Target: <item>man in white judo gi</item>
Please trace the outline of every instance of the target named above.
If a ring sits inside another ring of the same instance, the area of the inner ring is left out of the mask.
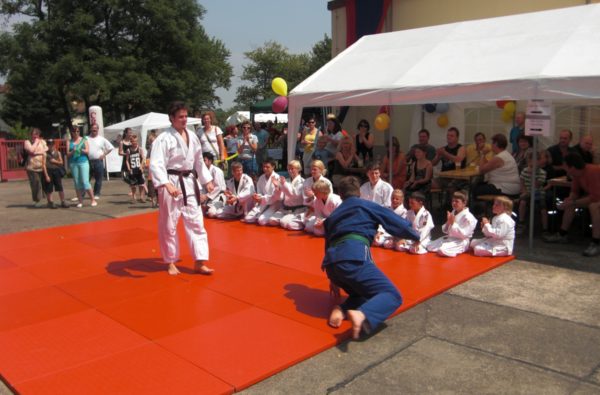
[[[183,102],[173,102],[169,109],[170,128],[158,136],[154,142],[150,164],[150,168],[153,184],[156,189],[159,203],[159,218],[158,227],[160,248],[163,261],[168,264],[168,274],[175,275],[180,273],[175,264],[180,258],[180,253],[177,232],[177,226],[180,216],[183,216],[185,232],[195,264],[194,268],[197,273],[208,275],[212,274],[214,270],[206,265],[209,255],[208,236],[203,224],[203,218],[200,206],[200,188],[198,181],[210,192],[214,189],[211,176],[203,160],[201,145],[195,133],[187,129],[188,110]]]

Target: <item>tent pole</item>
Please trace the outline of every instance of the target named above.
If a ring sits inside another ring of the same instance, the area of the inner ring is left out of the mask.
[[[530,203],[529,220],[529,230],[528,234],[529,242],[529,249],[532,250],[533,246],[533,238],[535,215],[535,199],[537,172],[537,152],[538,138],[535,134],[533,138],[532,167],[531,182]]]
[[[394,162],[393,156],[392,135],[392,130],[390,126],[389,130],[388,145],[388,168],[389,166],[388,172],[389,176],[388,177],[388,182],[392,185],[393,176],[392,171],[393,173],[393,160]],[[389,113],[388,115],[391,120],[392,113],[393,113],[391,105],[388,105],[388,109]],[[391,103],[391,99],[390,101],[387,103]],[[390,124],[391,126],[391,121]]]

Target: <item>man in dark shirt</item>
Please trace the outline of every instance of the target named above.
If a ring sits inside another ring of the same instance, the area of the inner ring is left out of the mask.
[[[548,179],[550,179],[563,176],[567,174],[566,166],[564,163],[564,158],[570,153],[575,151],[570,145],[572,138],[572,132],[567,129],[562,129],[559,134],[559,140],[558,144],[552,146],[547,149],[551,156],[552,163],[547,166],[546,170]]]
[[[386,319],[402,304],[402,298],[396,287],[375,265],[371,257],[370,248],[379,225],[383,226],[390,235],[405,239],[419,241],[419,235],[406,220],[394,214],[390,209],[360,198],[360,182],[352,176],[341,179],[337,190],[343,201],[325,221],[325,254],[322,265],[330,281],[330,288],[333,295],[339,298],[339,288],[343,289],[350,296],[340,305],[334,306],[329,319],[329,325],[336,328],[340,326],[345,314],[352,323],[352,334],[354,339],[358,338],[362,329],[367,334],[382,323]]]
[[[590,134],[586,134],[581,136],[578,144],[573,147],[574,151],[578,153],[583,159],[586,164],[592,164],[594,159],[593,139]]]

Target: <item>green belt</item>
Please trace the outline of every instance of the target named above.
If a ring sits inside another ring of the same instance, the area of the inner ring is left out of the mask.
[[[336,239],[336,240],[332,242],[332,246],[336,246],[347,240],[356,240],[362,242],[366,245],[369,246],[369,241],[366,237],[356,234],[350,233]]]

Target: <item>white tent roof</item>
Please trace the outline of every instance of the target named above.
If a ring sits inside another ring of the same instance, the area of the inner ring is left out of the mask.
[[[110,140],[123,131],[127,127],[137,130],[142,134],[142,144],[145,145],[147,131],[155,129],[164,129],[170,127],[171,123],[167,114],[161,113],[150,112],[145,114],[119,123],[104,127],[105,137]],[[201,118],[196,118],[188,117],[188,125],[201,124]]]
[[[583,6],[472,21],[366,36],[340,54],[295,88],[289,95],[290,125],[298,125],[302,107],[335,106],[376,106],[386,104],[419,104],[423,103],[489,101],[500,99],[600,99],[600,3]],[[290,133],[289,149],[292,154],[295,146],[295,133]]]

